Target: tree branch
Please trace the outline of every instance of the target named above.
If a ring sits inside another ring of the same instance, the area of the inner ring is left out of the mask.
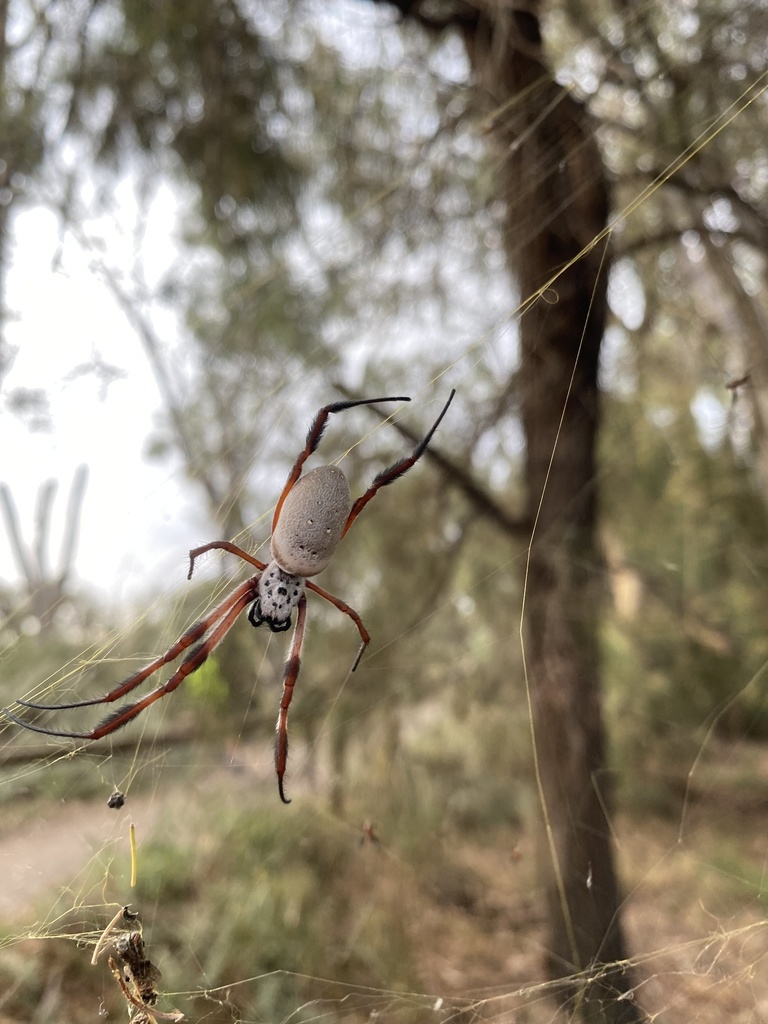
[[[66,513],[65,527],[61,550],[59,568],[59,576],[62,584],[66,581],[71,571],[74,561],[81,519],[82,505],[88,478],[88,467],[83,464],[77,468],[69,496]]]
[[[48,556],[52,506],[55,498],[58,487],[57,481],[51,478],[45,481],[39,488],[34,517],[34,550],[37,567],[38,578],[41,582],[50,580]]]
[[[5,523],[6,531],[16,564],[27,583],[30,592],[34,591],[40,582],[37,578],[34,567],[30,560],[22,538],[18,517],[17,509],[10,490],[7,484],[3,483],[0,487],[0,508]]]

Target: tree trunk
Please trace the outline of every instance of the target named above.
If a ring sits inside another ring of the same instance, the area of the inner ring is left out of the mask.
[[[631,981],[625,968],[626,950],[619,917],[620,895],[613,863],[599,683],[598,619],[603,582],[596,533],[595,444],[599,424],[598,359],[606,311],[606,272],[600,246],[579,255],[604,228],[608,211],[607,185],[589,117],[572,96],[554,82],[543,61],[536,2],[525,9],[497,9],[492,17],[481,15],[464,30],[473,67],[493,105],[494,124],[501,151],[498,192],[507,203],[506,249],[525,304],[520,324],[521,362],[518,378],[526,445],[526,480],[530,514],[534,525],[526,580],[524,614],[525,660],[532,707],[535,763],[547,845],[546,852],[550,975],[561,980],[560,1001],[586,1021],[631,1022],[643,1019],[631,997]]]
[[[603,576],[597,540],[595,451],[599,421],[598,360],[606,313],[607,266],[598,240],[606,224],[609,206],[605,175],[589,117],[569,92],[554,81],[543,58],[539,18],[540,0],[518,5],[502,0],[435,4],[427,0],[384,0],[435,33],[452,26],[462,32],[480,93],[485,99],[500,152],[496,194],[506,202],[506,252],[524,301],[520,324],[521,358],[517,381],[526,443],[526,478],[530,518],[534,521],[525,585],[525,664],[531,702],[536,774],[547,842],[546,885],[550,927],[548,969],[558,982],[561,1004],[591,1024],[633,1024],[645,1018],[634,1002],[620,918],[621,899],[614,866],[609,817],[611,811],[600,700],[598,621]]]

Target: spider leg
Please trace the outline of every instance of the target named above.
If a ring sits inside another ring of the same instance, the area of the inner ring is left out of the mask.
[[[299,674],[301,663],[301,653],[304,641],[307,609],[306,597],[303,593],[297,605],[297,619],[284,672],[283,689],[277,723],[277,733],[275,755],[275,765],[280,799],[286,804],[291,802],[285,795],[283,779],[286,769],[288,746],[288,736],[287,729],[288,711],[293,695],[293,691]]]
[[[388,468],[377,474],[368,490],[355,501],[349,514],[342,536],[348,531],[365,506],[381,488],[395,481],[407,472],[418,460],[424,452],[446,413],[455,395],[455,388],[450,394],[448,399],[436,420],[426,435],[416,446],[410,456],[399,460]]]
[[[57,705],[44,705],[18,700],[21,705],[43,710],[59,710],[110,703],[129,693],[162,667],[172,661],[197,641],[201,641],[187,656],[168,681],[137,702],[119,708],[95,729],[88,733],[57,730],[28,723],[6,709],[2,711],[9,719],[31,731],[63,738],[94,740],[106,735],[125,724],[160,697],[176,688],[187,675],[199,668],[230,629],[241,612],[253,599],[258,577],[253,577],[242,584],[205,618],[190,628],[166,653],[132,676],[104,696],[86,701]]]
[[[266,568],[266,564],[258,560],[238,546],[228,541],[215,541],[191,550],[189,553],[190,564],[187,578],[191,580],[193,573],[195,560],[203,554],[211,550],[218,549],[223,550],[235,555],[245,561],[262,571]]]
[[[45,704],[19,699],[15,703],[38,710],[66,710],[109,703],[119,699],[136,688],[159,669],[173,661],[186,649],[203,638],[221,617],[225,615],[231,604],[237,601],[243,593],[251,594],[255,589],[257,577],[253,577],[242,584],[204,618],[191,626],[167,652],[128,677],[105,695],[95,698],[76,702],[56,704]]]
[[[244,591],[244,584],[236,601],[230,603],[228,609],[218,623],[204,640],[188,654],[170,678],[164,683],[136,702],[118,708],[101,723],[85,738],[98,739],[110,734],[123,726],[160,698],[174,691],[188,675],[200,668],[215,648],[230,630],[241,613],[253,599],[251,588]]]
[[[293,465],[276,506],[272,524],[272,532],[274,533],[284,501],[301,474],[304,463],[316,450],[322,437],[329,415],[358,406],[388,402],[405,402],[410,401],[410,397],[399,396],[368,399],[347,400],[330,404],[320,409],[308,431],[304,448]]]
[[[371,639],[358,613],[344,601],[315,584],[307,579],[306,586],[352,619],[360,633],[361,644],[350,671],[354,672],[358,666],[365,650]]]

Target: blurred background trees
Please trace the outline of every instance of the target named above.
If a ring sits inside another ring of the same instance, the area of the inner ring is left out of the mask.
[[[520,71],[505,8],[463,4],[380,4],[185,2],[20,2],[0,5],[4,44],[0,59],[0,279],[13,259],[14,217],[37,204],[55,211],[63,238],[74,238],[130,323],[152,372],[163,409],[146,444],[152,458],[183,469],[188,503],[202,506],[212,534],[254,547],[268,536],[268,511],[314,411],[342,385],[360,394],[403,392],[415,396],[397,426],[418,433],[451,385],[460,397],[435,440],[435,458],[373,504],[322,581],[361,611],[376,643],[356,677],[343,683],[355,646],[346,621],[318,607],[292,714],[296,776],[313,780],[319,804],[347,823],[372,812],[403,858],[422,865],[426,887],[475,906],[468,877],[424,869],[444,836],[497,828],[530,831],[537,815],[519,631],[528,528],[544,494],[553,437],[545,431],[536,475],[526,474],[525,428],[538,408],[558,427],[567,400],[526,390],[524,352],[534,353],[567,282],[538,277],[526,247],[548,233],[564,243],[550,276],[572,257],[590,297],[569,325],[576,348],[608,302],[598,373],[602,418],[591,493],[578,488],[573,501],[597,502],[594,533],[566,537],[577,605],[588,591],[601,669],[608,755],[596,768],[616,775],[621,806],[675,809],[683,779],[707,736],[764,740],[768,723],[759,671],[766,658],[766,272],[765,10],[749,3],[548,3],[539,10],[543,47],[538,73],[504,84],[483,71]],[[33,644],[17,613],[26,596],[9,581],[3,584],[3,701],[45,685],[91,693],[121,670],[102,656],[138,659],[164,646],[212,598],[210,580],[126,614],[137,629],[121,629],[82,592],[83,616],[35,614],[47,633]],[[233,743],[272,728],[281,650],[245,624],[221,647],[214,669],[159,715],[209,721]],[[275,930],[265,925],[258,971],[215,945],[216,925],[199,914],[201,942],[218,950],[205,967],[218,985],[274,968],[382,987],[435,986],[404,952],[407,928],[386,953],[355,915],[355,896],[334,890],[338,930],[360,928],[367,955],[272,952]],[[347,885],[371,883],[346,846],[318,851],[297,854],[297,903],[277,867],[281,822],[259,818],[259,833],[241,841],[263,851],[265,864],[249,919],[285,922],[320,914],[313,890],[343,863]],[[363,409],[329,428],[324,450],[329,461],[339,455],[357,490],[410,441]],[[191,910],[206,874],[168,849],[156,850],[158,887],[140,896],[194,945]],[[563,205],[547,184],[556,169],[563,119],[581,110],[592,120],[576,149],[582,184]],[[11,348],[0,335],[1,413],[40,426],[48,415],[44,393],[14,386]],[[154,203],[172,196],[178,257],[161,277],[148,275],[145,250]],[[136,199],[131,263],[111,244],[118,182]],[[242,1011],[275,1019],[318,992],[294,985]],[[585,197],[605,173],[608,219],[584,215]],[[598,866],[588,859],[571,881],[590,900]],[[210,829],[211,844],[246,829],[237,816]],[[246,923],[232,911],[232,946],[252,941]],[[544,938],[566,977],[579,965]],[[389,896],[386,927],[397,933],[397,898]],[[107,378],[121,370],[94,360],[88,371]],[[173,788],[174,772],[166,767],[158,785]],[[11,769],[6,792],[18,792],[19,776]],[[204,985],[182,972],[176,987]],[[600,329],[589,346],[595,373]]]

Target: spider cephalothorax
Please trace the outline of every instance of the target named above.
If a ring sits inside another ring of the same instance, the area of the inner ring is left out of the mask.
[[[358,613],[342,600],[319,587],[309,579],[327,567],[338,544],[375,493],[407,472],[423,454],[455,395],[453,390],[435,422],[408,458],[402,458],[376,476],[366,492],[352,503],[348,481],[337,466],[323,466],[302,475],[305,462],[318,449],[329,415],[358,406],[411,399],[393,397],[345,401],[327,405],[318,412],[308,432],[305,446],[293,465],[276,506],[272,524],[271,547],[272,562],[265,564],[229,541],[216,541],[190,551],[189,579],[192,575],[196,558],[214,548],[228,551],[260,570],[237,587],[203,619],[191,626],[167,652],[100,697],[66,704],[46,705],[20,699],[16,702],[27,707],[51,711],[110,704],[132,692],[149,677],[184,654],[183,660],[167,681],[132,703],[121,705],[90,733],[61,731],[28,723],[6,709],[7,718],[30,730],[59,737],[94,740],[108,735],[132,720],[152,703],[175,690],[186,677],[200,667],[249,605],[248,619],[255,627],[265,622],[274,633],[289,629],[293,608],[297,608],[296,623],[285,669],[277,729],[275,763],[280,798],[287,803],[283,782],[287,760],[287,714],[299,672],[307,615],[306,589],[320,596],[354,620],[362,641],[351,670],[355,672],[370,637]]]
[[[305,581],[302,577],[290,574],[280,567],[276,561],[271,561],[261,575],[258,585],[258,596],[253,603],[248,613],[248,619],[255,628],[265,622],[273,633],[289,630],[291,623],[291,612],[298,603],[305,590]]]

